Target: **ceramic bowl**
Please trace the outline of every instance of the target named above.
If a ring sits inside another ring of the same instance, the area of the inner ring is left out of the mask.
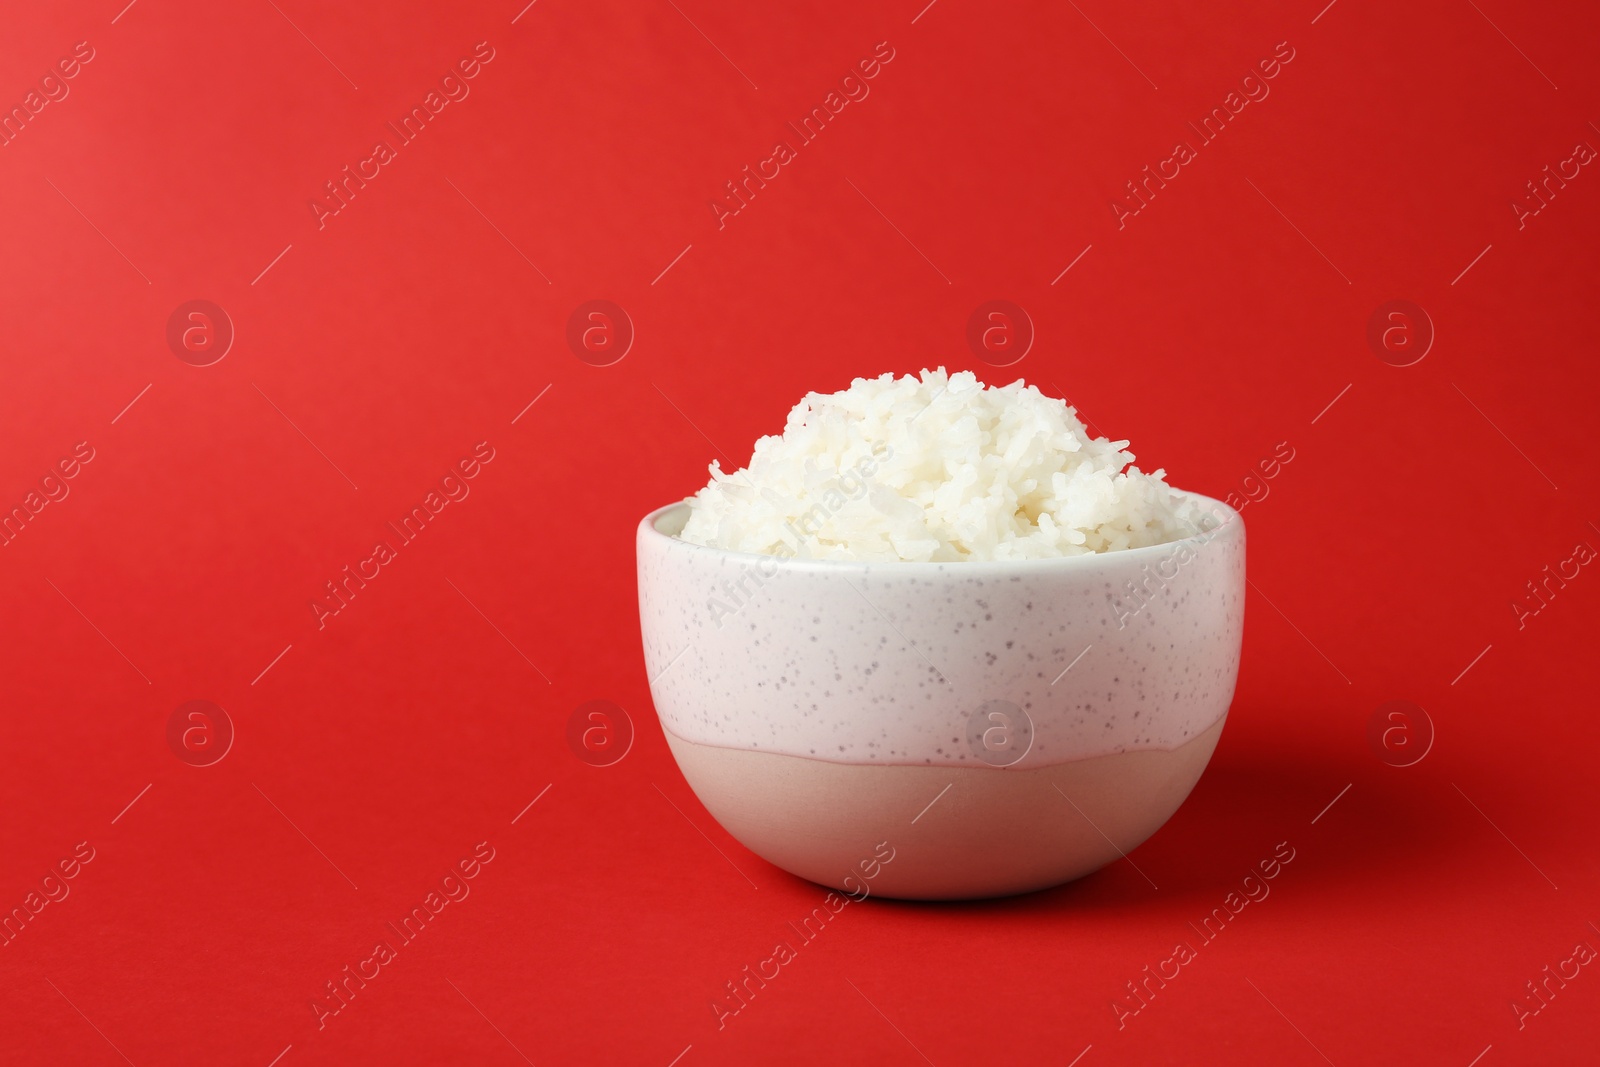
[[[689,513],[682,502],[653,512],[639,524],[637,539],[642,636],[651,691],[669,746],[688,783],[714,818],[750,851],[799,876],[848,891],[922,900],[1012,895],[1069,881],[1126,855],[1160,827],[1190,793],[1217,744],[1234,691],[1241,645],[1245,586],[1243,521],[1236,511],[1211,498],[1182,494],[1202,505],[1216,524],[1188,539],[1145,548],[1044,560],[942,563],[873,563],[784,559],[705,548],[677,539]]]

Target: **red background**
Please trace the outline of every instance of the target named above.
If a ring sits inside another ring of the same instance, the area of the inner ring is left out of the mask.
[[[1512,1000],[1581,941],[1600,947],[1593,655],[1600,582],[1584,568],[1520,626],[1513,601],[1582,542],[1600,547],[1593,418],[1600,179],[1586,167],[1520,228],[1511,203],[1580,142],[1599,146],[1594,14],[1503,2],[1169,5],[797,4],[396,4],[341,11],[301,1],[9,6],[0,35],[0,97],[9,109],[83,39],[95,56],[0,154],[4,226],[0,500],[11,509],[81,440],[96,456],[0,553],[5,631],[0,907],[16,908],[81,840],[96,856],[0,953],[5,1063],[504,1063],[991,1062],[1572,1063],[1593,1059],[1600,977],[1587,967],[1519,1030]],[[1186,489],[1232,492],[1283,441],[1296,452],[1247,511],[1252,588],[1239,693],[1215,760],[1186,806],[1132,860],[1060,889],[991,904],[854,904],[720,1032],[709,1003],[823,894],[757,859],[713,824],[674,768],[650,704],[637,629],[632,533],[640,515],[701,485],[716,450],[740,462],[804,392],[938,364],[1040,382]],[[482,440],[496,450],[470,489],[320,631],[309,603]],[[309,1002],[485,839],[497,852],[470,889],[320,1031]],[[870,88],[721,230],[707,203],[883,40],[895,51]],[[1284,840],[1297,852],[1271,889],[1120,1030],[1111,1003]],[[483,40],[495,56],[420,136],[320,229],[308,203]],[[1295,59],[1123,229],[1109,204],[1286,40]],[[564,740],[573,709],[602,697],[628,709],[638,737],[621,763],[586,766]],[[998,371],[966,347],[968,315],[993,298],[1021,305],[1037,333],[1025,360]],[[593,298],[625,307],[637,338],[622,362],[596,368],[567,348],[567,316]],[[194,298],[220,304],[237,332],[225,359],[196,368],[167,347],[168,316]],[[1392,367],[1366,341],[1368,317],[1393,298],[1424,307],[1438,336],[1421,363]],[[199,698],[224,707],[237,735],[220,763],[188,766],[166,741],[173,709]],[[1366,735],[1376,707],[1397,698],[1426,708],[1437,736],[1421,763],[1389,767]]]

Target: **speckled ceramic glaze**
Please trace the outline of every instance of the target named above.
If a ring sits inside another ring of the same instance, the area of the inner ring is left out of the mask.
[[[1216,500],[1193,497],[1219,520],[1207,533],[1161,546],[1057,559],[934,564],[783,560],[706,548],[678,540],[688,505],[675,504],[647,516],[637,531],[641,621],[650,686],[663,727],[690,784],[720,822],[757,853],[814,881],[841,884],[827,866],[873,853],[872,833],[924,838],[921,864],[916,849],[882,891],[901,896],[979,896],[1038,888],[1090,870],[1141,842],[1182,802],[1211,753],[1234,691],[1242,637],[1245,532],[1239,515]],[[944,877],[963,862],[951,842],[991,842],[1000,823],[1011,826],[1018,865],[990,855],[964,877]],[[1055,839],[1052,847],[1077,854],[1041,858],[1028,842],[1070,816],[1098,828],[1076,845]],[[1035,779],[1067,800],[1046,812],[1030,811],[1036,831],[1016,830],[1021,808],[1037,808],[1023,782]],[[913,802],[942,781],[952,786],[944,814],[880,810]],[[964,829],[929,833],[964,812]],[[824,781],[831,792],[824,801],[810,786]]]

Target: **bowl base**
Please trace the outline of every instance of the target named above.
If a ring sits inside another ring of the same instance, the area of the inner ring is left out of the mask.
[[[802,757],[692,743],[664,730],[673,755],[693,790],[714,818],[745,846],[773,864],[816,883],[851,893],[906,899],[947,900],[1007,896],[1046,888],[1083,876],[1126,854],[1155,832],[1188,796],[1213,753],[1227,716],[1173,750],[1138,750],[1027,769],[843,764]]]

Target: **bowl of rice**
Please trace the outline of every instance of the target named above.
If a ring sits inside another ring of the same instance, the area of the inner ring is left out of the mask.
[[[712,462],[710,482],[691,498],[646,515],[637,533],[641,625],[650,689],[670,748],[688,783],[715,819],[746,847],[779,867],[825,886],[910,899],[958,899],[1009,895],[1061,884],[1125,856],[1165,822],[1192,790],[1216,746],[1235,689],[1242,635],[1245,576],[1243,519],[1222,502],[1168,487],[1163,471],[1142,472],[1124,442],[1094,437],[1069,405],[1020,381],[998,388],[944,369],[858,380],[842,392],[807,395],[790,413],[783,433],[758,440],[748,467],[727,474]]]

